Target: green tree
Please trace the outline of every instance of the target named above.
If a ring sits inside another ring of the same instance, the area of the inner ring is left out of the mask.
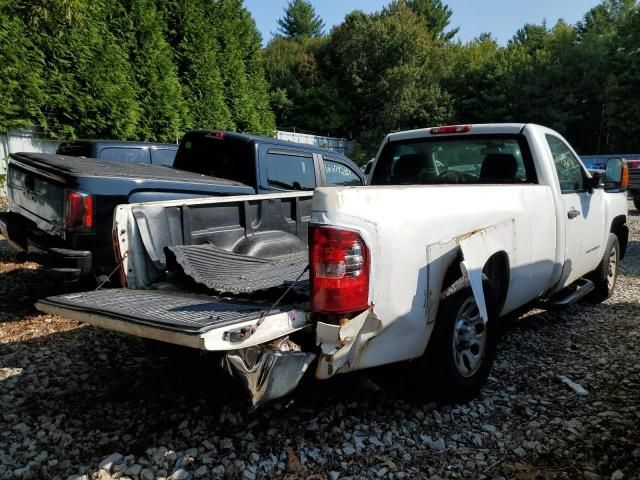
[[[285,13],[284,17],[278,20],[279,32],[286,38],[296,40],[321,36],[324,26],[322,19],[316,14],[315,10],[310,2],[306,0],[291,0],[285,9]]]
[[[241,0],[214,0],[212,7],[212,25],[217,36],[221,54],[218,58],[224,87],[226,104],[229,108],[236,130],[272,135],[275,131],[275,119],[269,105],[269,91],[260,59],[260,49],[261,39],[251,15],[244,7]]]
[[[458,32],[460,28],[456,28],[446,31],[449,26],[453,12],[449,7],[440,0],[407,0],[408,5],[425,23],[427,29],[436,38],[446,41],[452,40]]]
[[[136,85],[126,50],[115,36],[107,20],[113,3],[91,2],[87,0],[17,0],[15,7],[24,21],[33,43],[42,53],[46,68],[42,68],[45,92],[41,108],[44,118],[43,123],[48,132],[55,137],[73,137],[78,136],[112,138],[133,138],[139,113],[136,97]]]
[[[521,46],[525,48],[529,54],[534,54],[538,51],[544,48],[545,39],[548,33],[546,22],[544,22],[540,25],[532,24],[528,23],[518,30],[509,43]]]
[[[42,123],[41,105],[44,99],[44,83],[42,77],[44,60],[41,52],[25,34],[26,26],[11,8],[13,3],[9,0],[0,0],[0,66],[0,131],[5,131],[11,128],[33,125],[38,125]]]
[[[135,75],[137,83],[137,98],[140,110],[140,115],[136,131],[136,137],[143,140],[176,141],[186,129],[189,123],[188,113],[176,67],[173,61],[173,52],[165,37],[166,23],[154,0],[137,0],[132,2],[128,14],[130,22],[129,28],[132,33],[130,60],[135,67]]]
[[[281,127],[312,131],[332,135],[340,133],[344,120],[341,114],[338,90],[333,77],[329,74],[331,70],[328,59],[329,39],[325,37],[310,38],[297,41],[286,39],[282,37],[275,37],[262,52],[263,62],[267,79],[272,88],[271,105],[276,114],[277,124]]]
[[[225,86],[222,79],[219,57],[221,53],[217,34],[213,28],[212,11],[211,5],[202,0],[169,0],[164,4],[165,17],[168,23],[167,36],[173,51],[190,116],[189,127],[232,130],[236,127],[225,97]]]
[[[608,139],[607,151],[621,153],[634,153],[639,149],[638,142],[640,135],[640,98],[637,93],[640,76],[640,57],[637,52],[640,45],[640,8],[636,7],[625,16],[620,25],[614,41],[615,51],[612,55],[612,64],[611,75],[608,81],[608,103],[605,111],[606,119],[606,135]]]
[[[335,28],[332,34],[332,54],[331,61],[342,101],[345,118],[345,127],[363,146],[368,154],[372,153],[386,133],[396,130],[423,127],[427,125],[439,124],[449,119],[451,114],[451,99],[439,86],[446,70],[445,51],[425,28],[422,19],[403,3],[396,3],[379,13],[367,15],[359,11],[349,14],[343,24]]]

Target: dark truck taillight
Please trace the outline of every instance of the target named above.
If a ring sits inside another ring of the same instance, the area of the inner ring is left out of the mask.
[[[72,190],[65,190],[64,217],[65,229],[71,231],[92,230],[94,223],[94,199],[92,195]]]
[[[309,226],[310,259],[311,301],[313,311],[335,314],[341,314],[364,310],[368,308],[370,253],[365,243],[358,233],[351,231],[332,227],[318,226]]]

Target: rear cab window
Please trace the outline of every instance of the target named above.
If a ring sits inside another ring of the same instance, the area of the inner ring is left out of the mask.
[[[56,154],[68,156],[81,157],[85,157],[89,158],[92,157],[92,149],[90,143],[76,142],[63,142],[57,147]]]
[[[100,152],[99,159],[116,163],[126,163],[147,164],[151,163],[149,148],[112,147],[105,147]]]
[[[234,181],[255,187],[256,183],[255,163],[255,149],[253,144],[231,138],[219,132],[189,132],[182,140],[172,167],[177,169]]]
[[[498,135],[473,135],[438,137],[427,137],[389,142],[384,146],[374,170],[371,185],[426,185],[449,184],[503,184],[538,183],[532,158],[526,141],[522,135],[500,134]]]
[[[151,154],[152,164],[157,165],[172,166],[174,162],[177,151],[177,149],[168,149],[154,148],[150,150]]]
[[[313,190],[316,186],[316,176],[313,155],[310,153],[306,153],[283,149],[269,148],[266,154],[263,158],[267,181],[267,186],[277,189],[288,190]]]

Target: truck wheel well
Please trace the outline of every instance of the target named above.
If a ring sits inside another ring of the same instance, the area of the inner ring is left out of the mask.
[[[495,302],[495,311],[499,313],[502,309],[504,305],[508,291],[509,281],[509,273],[510,269],[508,256],[506,252],[502,251],[494,254],[488,259],[483,268],[483,274],[487,277],[488,283],[492,291],[489,297],[485,291],[485,300],[489,302],[489,298],[493,298]]]
[[[497,312],[501,311],[507,296],[509,281],[509,270],[510,268],[508,256],[503,250],[494,254],[488,259],[483,269],[483,274],[487,277],[488,283],[492,289],[491,296],[496,303],[495,307]],[[460,278],[463,276],[460,265],[463,260],[462,252],[460,251],[449,267],[444,277],[441,291],[444,292]],[[487,297],[485,300],[490,301]]]
[[[612,222],[610,232],[614,234],[618,237],[620,248],[620,259],[623,259],[625,255],[628,241],[629,230],[626,224],[626,216],[622,215],[614,218]]]

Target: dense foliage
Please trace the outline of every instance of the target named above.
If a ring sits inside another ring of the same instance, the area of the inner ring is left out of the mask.
[[[239,0],[0,0],[0,131],[24,125],[40,125],[53,137],[94,137],[175,140],[188,128],[217,128],[270,134],[278,127],[353,138],[359,142],[358,160],[371,156],[385,132],[443,123],[494,122],[537,122],[562,132],[583,154],[640,151],[640,8],[637,0],[604,0],[586,13],[578,24],[524,24],[506,45],[499,45],[488,32],[465,44],[454,39],[458,29],[450,24],[453,13],[443,0],[391,0],[382,11],[368,14],[355,10],[328,33],[309,0],[290,0],[279,23],[279,31],[264,49],[252,18]]]
[[[252,18],[239,0],[107,0],[96,2],[89,0],[0,0],[0,130],[27,125],[40,125],[53,137],[93,137],[174,141],[188,128],[221,128],[269,134],[275,131],[274,117],[270,110],[268,88],[259,58],[261,40]]]
[[[467,43],[452,41],[458,29],[450,27],[452,11],[440,0],[393,0],[384,10],[371,14],[354,11],[326,36],[301,39],[275,37],[264,50],[265,71],[271,86],[271,102],[279,125],[329,134],[352,136],[363,146],[361,161],[372,155],[384,132],[442,123],[501,122],[507,121],[540,123],[560,131],[584,154],[640,150],[639,119],[640,109],[640,9],[636,0],[606,0],[586,13],[576,26],[560,21],[555,26],[527,24],[517,31],[507,45],[501,46],[487,33]]]

